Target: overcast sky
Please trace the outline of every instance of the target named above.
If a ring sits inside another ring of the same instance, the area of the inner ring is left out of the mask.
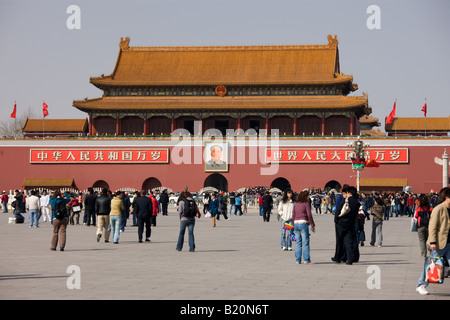
[[[351,95],[361,95],[367,91],[374,116],[380,119],[384,132],[384,120],[397,98],[397,117],[424,117],[421,108],[427,98],[428,117],[449,117],[450,65],[450,0],[400,0],[378,1],[352,0],[191,0],[96,0],[85,1],[73,0],[0,0],[0,7],[0,106],[2,121],[9,119],[16,100],[19,114],[30,108],[41,118],[43,100],[49,105],[49,119],[66,118],[83,118],[87,115],[73,107],[72,100],[101,97],[102,92],[89,83],[89,77],[110,74],[113,70],[118,54],[120,37],[130,37],[130,46],[285,45],[312,44],[327,44],[327,34],[338,35],[341,72],[352,75],[360,88]],[[68,30],[66,23],[71,14],[65,13],[70,5],[77,5],[81,11],[81,29]],[[366,11],[371,4],[380,7],[380,29],[369,29],[366,23],[372,14]]]

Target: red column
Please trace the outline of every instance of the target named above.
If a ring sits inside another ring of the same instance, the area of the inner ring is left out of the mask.
[[[266,121],[265,126],[267,136],[269,133],[269,116],[266,116]]]
[[[172,114],[171,121],[171,132],[172,134],[175,129],[175,119],[173,115]]]
[[[89,116],[89,136],[92,136],[93,134],[93,118],[91,114]]]
[[[148,125],[149,119],[146,117],[144,117],[144,123],[143,130],[143,134],[146,135],[148,134]]]
[[[323,113],[322,118],[322,122],[321,127],[322,135],[325,135],[325,116]]]
[[[293,135],[297,135],[297,115],[294,115],[293,130]]]
[[[116,118],[116,135],[120,135],[120,119],[118,115]]]
[[[237,121],[237,128],[238,130],[241,129],[241,117],[239,114]]]
[[[354,116],[352,114],[350,117],[350,135],[353,135],[354,133],[354,122],[353,124],[354,120]]]

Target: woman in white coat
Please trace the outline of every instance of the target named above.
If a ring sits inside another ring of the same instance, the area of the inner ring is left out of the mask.
[[[291,238],[290,231],[285,228],[285,223],[292,224],[292,214],[294,205],[293,196],[293,191],[290,189],[286,189],[283,194],[282,200],[280,202],[278,206],[278,213],[281,219],[281,247],[283,251],[292,251],[292,242]]]

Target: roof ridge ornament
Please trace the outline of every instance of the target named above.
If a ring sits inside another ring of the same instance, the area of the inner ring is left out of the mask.
[[[328,35],[327,40],[328,38],[328,45],[332,48],[338,47],[336,46],[338,45],[337,34],[336,36],[335,34],[333,39],[332,35]]]
[[[122,36],[119,44],[120,49],[123,51],[125,51],[129,49],[129,45],[130,39],[131,38],[127,37],[124,39]]]

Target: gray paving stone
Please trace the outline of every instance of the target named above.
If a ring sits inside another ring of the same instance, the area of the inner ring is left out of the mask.
[[[360,249],[360,262],[351,266],[331,263],[330,257],[334,254],[335,239],[332,215],[313,215],[317,226],[316,233],[311,233],[311,265],[295,264],[294,251],[282,251],[280,247],[281,226],[273,213],[270,223],[264,223],[256,210],[250,209],[248,214],[240,217],[232,215],[229,221],[221,219],[214,229],[210,220],[203,217],[197,220],[195,227],[196,252],[190,254],[186,233],[183,251],[175,251],[179,228],[179,221],[172,207],[168,216],[158,216],[157,226],[152,228],[151,243],[137,243],[137,228],[129,226],[120,236],[119,245],[95,241],[96,228],[81,225],[69,226],[67,232],[67,243],[65,252],[49,250],[52,231],[50,223],[40,221],[40,228],[29,228],[27,224],[7,224],[11,213],[0,214],[0,241],[1,245],[0,276],[0,298],[4,300],[13,299],[27,300],[32,299],[107,299],[116,300],[131,299],[176,300],[184,299],[188,296],[195,300],[269,300],[342,299],[447,300],[450,296],[450,279],[441,284],[428,286],[429,295],[421,296],[414,290],[423,264],[420,254],[417,233],[409,232],[409,217],[392,218],[383,224],[383,247],[369,247],[369,240]],[[79,266],[81,275],[81,289],[68,289],[67,281],[71,274],[66,271],[70,265]],[[381,289],[368,289],[367,280],[372,274],[367,272],[369,266],[378,266],[381,274]],[[371,238],[371,220],[365,224],[366,238]]]

